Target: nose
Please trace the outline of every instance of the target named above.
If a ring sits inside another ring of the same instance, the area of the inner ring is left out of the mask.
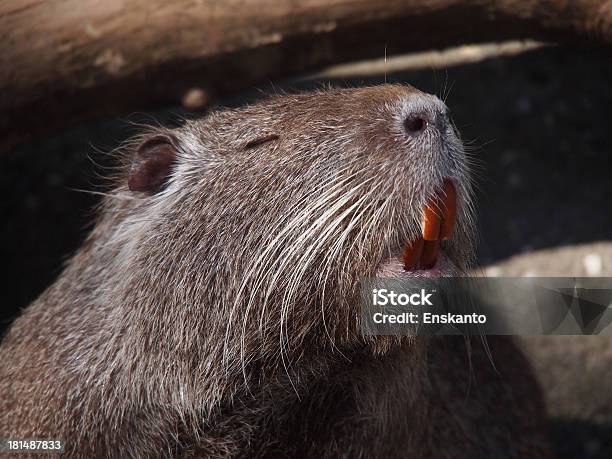
[[[421,95],[413,95],[404,107],[404,115],[403,126],[406,133],[411,136],[417,136],[429,129],[436,129],[440,131],[444,131],[448,122],[447,109],[443,102],[436,97],[425,94]]]
[[[409,113],[405,118],[404,123],[404,127],[406,131],[409,135],[414,136],[419,134],[426,129],[426,128],[431,122],[431,118],[428,114],[424,113]]]

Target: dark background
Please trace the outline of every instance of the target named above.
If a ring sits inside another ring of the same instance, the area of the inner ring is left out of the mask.
[[[387,74],[387,81],[406,82],[426,91],[440,94],[452,85],[447,101],[454,119],[479,166],[478,202],[481,239],[479,250],[480,264],[486,265],[504,260],[514,255],[543,249],[612,239],[612,157],[610,112],[612,108],[612,56],[604,51],[551,47],[514,56],[490,59],[483,62],[452,67],[445,70],[423,70]],[[79,127],[16,149],[0,158],[0,267],[0,330],[45,289],[60,272],[63,263],[85,237],[99,196],[75,190],[104,191],[104,182],[100,177],[114,161],[107,153],[139,129],[128,121],[176,123],[185,112],[170,109],[151,114],[136,114],[121,120],[104,121]],[[320,86],[320,81],[294,81],[259,86],[264,93],[280,88],[299,89]],[[584,442],[566,442],[558,452],[563,458],[586,455]],[[353,85],[383,82],[382,76],[331,81],[336,85]],[[223,102],[229,106],[263,96],[259,90]],[[558,423],[555,427],[560,435],[577,435],[582,427]],[[609,457],[612,445],[599,445],[592,457]]]
[[[457,66],[442,70],[424,70],[387,74],[387,81],[405,82],[439,95],[452,86],[447,102],[465,141],[477,163],[481,240],[478,259],[483,266],[517,254],[545,248],[612,239],[612,147],[611,143],[612,77],[612,56],[602,51],[585,49],[545,48],[516,56],[495,58],[480,63]],[[113,159],[107,153],[139,129],[129,121],[177,124],[186,113],[177,108],[150,114],[135,114],[122,120],[112,120],[82,126],[16,149],[0,158],[0,256],[3,260],[0,290],[0,320],[5,326],[15,314],[38,296],[61,271],[62,263],[80,244],[87,232],[99,196],[76,190],[104,191],[105,168],[113,166]],[[279,89],[301,89],[320,86],[320,81],[308,80],[269,84],[225,102],[229,106],[252,100]],[[331,80],[336,85],[377,84],[385,77]]]

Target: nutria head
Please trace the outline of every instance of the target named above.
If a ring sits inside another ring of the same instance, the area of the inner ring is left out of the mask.
[[[205,359],[213,366],[223,361],[224,372],[257,362],[257,368],[272,369],[310,354],[317,354],[365,342],[359,331],[359,281],[372,275],[399,276],[443,275],[467,268],[473,255],[469,172],[464,151],[443,101],[408,86],[388,85],[355,89],[334,89],[302,94],[277,96],[252,106],[213,113],[174,130],[156,129],[145,133],[127,147],[129,162],[112,197],[108,198],[86,251],[98,252],[96,264],[106,264],[100,272],[100,300],[116,306],[131,324],[128,332],[149,349],[164,349],[179,357]]]

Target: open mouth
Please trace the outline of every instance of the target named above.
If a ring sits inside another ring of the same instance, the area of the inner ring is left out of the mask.
[[[455,226],[457,211],[457,196],[455,187],[451,180],[445,179],[442,187],[428,202],[423,211],[422,236],[406,244],[403,253],[403,265],[405,271],[427,270],[435,267],[440,256],[440,241],[450,239]]]
[[[450,275],[455,271],[453,263],[444,254],[440,247],[441,241],[450,239],[454,230],[457,214],[457,194],[455,186],[450,179],[445,179],[442,186],[426,204],[422,216],[421,235],[417,238],[408,242],[397,255],[386,260],[379,266],[377,276],[386,277],[440,277]]]

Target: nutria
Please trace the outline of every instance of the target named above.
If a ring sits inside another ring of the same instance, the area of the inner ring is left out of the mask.
[[[175,129],[152,128],[125,146],[122,170],[100,208],[94,229],[54,284],[17,319],[2,343],[0,437],[63,438],[67,453],[79,457],[329,457],[548,458],[543,400],[528,364],[510,339],[364,337],[359,328],[359,283],[368,276],[419,276],[429,272],[462,273],[472,264],[474,227],[468,161],[444,103],[409,86],[383,85],[378,87],[322,90],[314,93],[279,95],[247,108],[219,111]],[[451,185],[456,215],[438,219],[436,231],[422,224],[423,208],[444,186]]]

